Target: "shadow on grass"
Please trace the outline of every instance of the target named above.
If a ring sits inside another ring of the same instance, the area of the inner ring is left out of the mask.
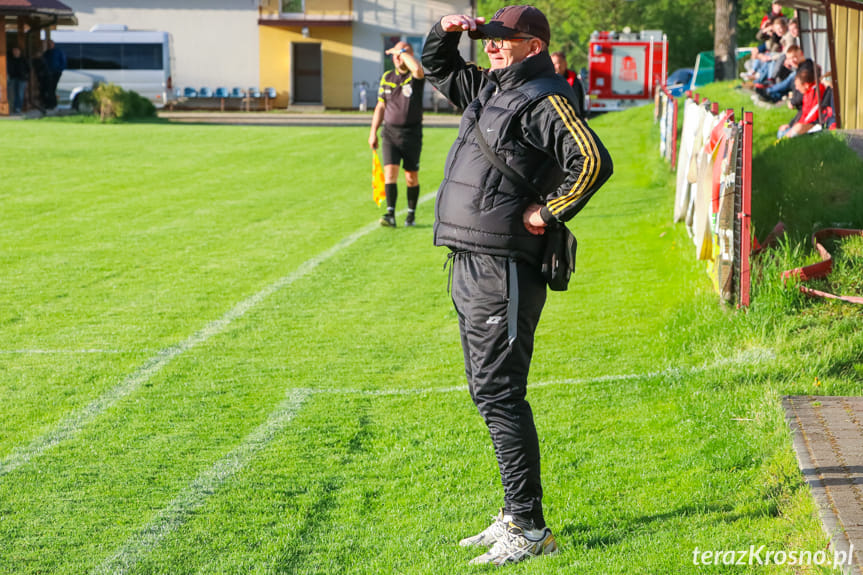
[[[283,555],[277,559],[275,565],[277,572],[294,573],[315,571],[308,566],[310,557],[314,556],[316,541],[327,536],[337,523],[332,517],[333,512],[341,507],[340,499],[344,490],[351,484],[352,479],[345,471],[355,458],[366,452],[368,443],[372,436],[371,428],[372,420],[368,413],[370,401],[366,400],[362,402],[357,420],[358,429],[346,442],[339,472],[321,479],[318,483],[317,495],[310,507],[306,511],[304,520],[292,537],[292,543],[283,550]],[[376,505],[379,488],[375,487],[370,490],[364,490],[362,494],[362,505],[352,510],[361,515]],[[348,566],[342,554],[334,554],[330,556],[331,566],[338,563],[344,571]]]
[[[678,519],[699,516],[710,519],[711,523],[719,523],[733,524],[742,520],[759,518],[765,516],[765,512],[753,510],[746,512],[737,511],[732,505],[685,505],[665,512],[632,517],[617,521],[606,530],[601,526],[597,527],[571,522],[565,523],[558,531],[562,536],[571,537],[576,544],[580,544],[589,549],[606,547],[618,544],[631,538],[638,533],[643,533],[648,526],[655,526],[654,531],[661,529],[657,525]]]

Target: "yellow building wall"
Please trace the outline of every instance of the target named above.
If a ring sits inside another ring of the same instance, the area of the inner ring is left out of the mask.
[[[291,103],[291,44],[295,42],[302,43],[321,43],[322,63],[323,104],[327,108],[353,108],[352,53],[353,34],[351,26],[331,26],[309,27],[309,37],[303,37],[301,26],[287,27],[260,25],[259,30],[260,54],[260,75],[262,87],[275,87],[277,93],[276,106],[285,107]]]
[[[834,89],[838,90],[841,122],[840,129],[863,129],[863,107],[859,103],[863,95],[863,57],[860,52],[863,48],[863,11],[833,4],[832,12],[835,42],[836,70],[834,74]]]
[[[306,16],[331,15],[339,15],[350,14],[352,11],[352,0],[306,0],[305,5],[305,12]]]
[[[304,13],[307,17],[312,16],[317,17],[323,15],[350,15],[353,10],[353,0],[306,0],[304,4]],[[268,17],[276,17],[280,14],[281,0],[262,0],[260,3],[262,14]]]

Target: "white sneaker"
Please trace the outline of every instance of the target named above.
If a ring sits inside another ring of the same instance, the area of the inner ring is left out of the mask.
[[[461,540],[458,544],[463,547],[492,547],[505,533],[509,523],[512,519],[512,515],[504,515],[504,509],[501,508],[498,515],[493,517],[493,521],[491,525],[478,534]]]
[[[527,559],[543,555],[555,555],[558,551],[558,547],[552,532],[547,527],[539,531],[535,537],[529,536],[519,527],[509,522],[503,535],[492,547],[489,551],[468,562],[473,565],[490,564],[498,566],[510,563],[517,563]]]

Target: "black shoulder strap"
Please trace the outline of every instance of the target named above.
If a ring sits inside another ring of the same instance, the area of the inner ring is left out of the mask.
[[[502,173],[512,182],[519,186],[527,189],[533,193],[539,198],[543,197],[541,192],[535,186],[505,163],[500,157],[491,150],[482,133],[478,119],[474,124],[474,131],[475,137],[483,153],[492,164],[496,168]]]

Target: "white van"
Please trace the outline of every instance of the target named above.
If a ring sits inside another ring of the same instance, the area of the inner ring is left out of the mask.
[[[158,107],[162,107],[173,98],[171,71],[171,57],[170,34],[166,32],[129,30],[125,25],[96,25],[89,31],[75,31],[57,30],[52,32],[51,37],[57,47],[65,53],[67,60],[67,68],[61,76],[57,90],[59,104],[77,108],[79,95],[100,83],[112,83],[128,91],[134,91],[150,100]]]

